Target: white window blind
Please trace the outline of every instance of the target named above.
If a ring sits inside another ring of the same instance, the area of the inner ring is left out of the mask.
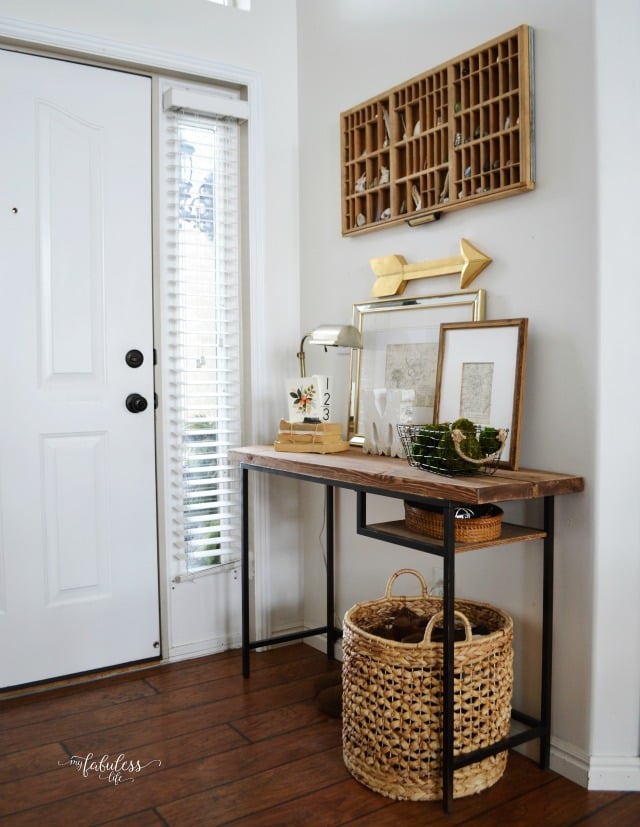
[[[239,125],[235,118],[165,110],[169,185],[166,217],[168,264],[164,308],[168,337],[166,341],[168,365],[167,410],[171,541],[179,564],[174,581],[191,579],[236,565],[240,556],[240,474],[228,459],[228,450],[241,442],[240,381]]]

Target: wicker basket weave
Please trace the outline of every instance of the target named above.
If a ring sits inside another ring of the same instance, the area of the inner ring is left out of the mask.
[[[430,641],[434,625],[442,609],[442,599],[428,594],[426,583],[418,571],[401,569],[389,579],[384,598],[354,605],[345,615],[343,637],[343,760],[350,773],[368,788],[393,799],[432,800],[442,799],[442,714],[443,645]],[[496,743],[509,734],[511,714],[513,625],[510,616],[491,606],[466,600],[456,600],[456,623],[462,622],[466,640],[454,644],[454,755]],[[506,768],[507,751],[455,770],[453,795],[457,798],[479,792],[499,781]],[[370,633],[407,609],[429,618],[422,643],[401,643]],[[396,578],[402,573],[412,573],[421,581],[421,596],[392,596],[391,589]],[[485,634],[471,637],[472,626],[483,626]]]
[[[463,543],[484,542],[498,539],[501,535],[503,512],[496,504],[483,507],[481,515],[455,519],[454,530],[454,542]],[[439,539],[444,539],[444,520],[442,510],[405,501],[405,524],[408,529],[424,535]]]

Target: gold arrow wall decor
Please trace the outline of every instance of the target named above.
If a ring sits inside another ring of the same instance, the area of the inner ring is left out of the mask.
[[[466,288],[486,266],[493,260],[477,249],[467,239],[460,239],[460,255],[436,260],[412,264],[408,264],[402,255],[390,255],[371,259],[370,263],[376,278],[372,290],[372,296],[377,297],[393,296],[402,293],[409,280],[460,273],[460,289]]]

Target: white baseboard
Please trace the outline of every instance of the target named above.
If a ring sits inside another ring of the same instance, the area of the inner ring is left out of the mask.
[[[628,756],[591,756],[567,742],[552,737],[551,748],[550,768],[577,784],[589,790],[614,791],[640,791],[640,757]]]
[[[183,660],[207,656],[242,647],[242,642],[240,636],[230,638],[215,638],[172,647],[164,661],[169,662],[177,662]],[[304,642],[326,654],[326,635],[317,635],[306,638],[302,638],[300,642]],[[271,636],[284,635],[301,631],[301,627],[286,627],[270,631]],[[335,648],[336,659],[343,659],[339,640]],[[267,650],[273,647],[266,647],[253,650],[258,652]],[[296,641],[275,645],[288,645]]]
[[[640,791],[640,757],[622,756],[595,756],[591,757],[588,790]]]
[[[207,656],[220,653],[228,650],[241,648],[241,640],[239,636],[232,638],[217,638],[200,641],[194,643],[176,646],[171,647],[165,660],[168,662],[177,662],[183,660]]]
[[[304,642],[316,649],[326,654],[327,646],[326,634],[312,636],[304,639]],[[341,640],[335,642],[335,659],[341,662],[343,659]]]
[[[589,779],[589,755],[580,750],[573,745],[560,739],[551,737],[550,768],[580,786],[587,788]]]

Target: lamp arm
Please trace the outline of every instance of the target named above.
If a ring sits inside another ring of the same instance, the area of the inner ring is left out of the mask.
[[[304,351],[304,344],[309,335],[310,334],[305,334],[302,338],[300,342],[300,346],[297,355],[299,361],[300,367],[300,377],[304,377],[306,374],[306,363]]]

